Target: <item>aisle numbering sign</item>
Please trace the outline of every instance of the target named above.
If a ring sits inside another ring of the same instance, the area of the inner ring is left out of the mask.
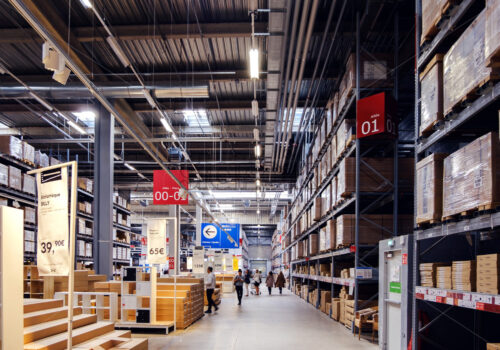
[[[189,200],[187,192],[183,190],[167,172],[163,170],[153,170],[153,205],[187,205]],[[187,189],[189,188],[189,170],[170,170],[175,177],[180,181],[183,186]]]
[[[357,105],[356,129],[358,139],[361,138],[380,134],[384,134],[386,136],[394,137],[398,134],[397,129],[398,127],[396,111],[396,104],[392,96],[384,92],[376,94],[358,100]]]

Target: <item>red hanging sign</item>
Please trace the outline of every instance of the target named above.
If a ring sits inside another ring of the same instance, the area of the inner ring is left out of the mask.
[[[169,270],[173,270],[175,268],[175,264],[174,257],[169,257]]]
[[[397,126],[396,104],[392,96],[384,92],[361,99],[357,101],[357,115],[356,119],[357,129],[357,138],[361,138],[374,135],[381,134],[393,137],[397,136]]]
[[[407,265],[408,264],[407,259],[408,259],[408,255],[407,253],[403,253],[402,256],[402,263],[403,265]]]
[[[155,170],[153,173],[153,205],[187,205],[189,200],[186,191],[184,198],[181,188],[167,172],[163,170]],[[179,180],[186,189],[188,189],[189,181],[189,170],[171,170],[172,174]]]

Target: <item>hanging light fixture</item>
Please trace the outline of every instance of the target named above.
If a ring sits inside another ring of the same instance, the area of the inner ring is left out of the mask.
[[[253,79],[259,79],[259,51],[257,48],[253,48],[249,50],[250,66],[250,77]]]
[[[259,187],[261,186],[261,182],[260,179],[256,179],[256,186]]]
[[[255,156],[258,158],[260,158],[261,154],[261,146],[258,144],[257,144],[254,149]]]

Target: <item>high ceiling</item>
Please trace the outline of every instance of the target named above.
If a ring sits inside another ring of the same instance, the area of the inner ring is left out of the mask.
[[[96,88],[98,93],[115,105],[129,128],[137,132],[169,169],[189,169],[193,186],[207,194],[209,190],[254,191],[257,171],[262,182],[262,192],[269,192],[269,200],[262,210],[269,211],[287,203],[288,197],[278,194],[293,187],[304,143],[320,118],[328,100],[336,87],[348,54],[354,47],[354,2],[347,1],[347,10],[339,17],[344,1],[318,0],[291,1],[279,0],[166,0],[0,0],[0,66],[9,72],[0,76],[0,121],[7,126],[0,133],[21,135],[37,148],[62,159],[78,157],[82,176],[93,177],[93,124],[83,114],[76,120],[78,112],[107,113],[74,70],[65,85],[56,82],[42,62],[42,45],[49,35]],[[151,189],[152,170],[159,169],[158,164],[126,130],[122,122],[117,121],[115,135],[115,183],[118,188],[146,192]],[[249,51],[253,47],[259,50],[260,70],[259,79],[249,79]],[[42,98],[58,111],[75,119],[88,133],[82,134],[68,125],[63,116],[47,109],[32,93]],[[378,15],[384,12],[373,10],[379,7],[391,14],[392,1],[379,1],[366,7]],[[162,126],[161,118],[165,116],[173,127],[177,140]],[[379,37],[376,45],[392,47],[391,39]],[[260,205],[251,199],[244,211],[260,209]],[[257,139],[263,152],[256,163],[255,148]],[[258,114],[255,119],[252,112],[252,100],[258,102]],[[31,13],[36,23],[27,21],[23,11]],[[238,198],[225,198],[219,202],[246,201]],[[144,89],[153,97],[155,106],[147,99]],[[131,64],[124,66],[120,51]],[[208,97],[193,97],[195,93],[203,95],[208,89]],[[255,25],[252,33],[252,17],[249,10],[253,10]],[[35,30],[37,24],[44,28],[45,33]],[[330,42],[335,39],[332,51],[328,50]],[[124,161],[133,166],[137,171],[126,167]],[[171,98],[173,92],[184,96]],[[113,48],[112,36],[119,49]],[[342,24],[336,36],[337,23]]]

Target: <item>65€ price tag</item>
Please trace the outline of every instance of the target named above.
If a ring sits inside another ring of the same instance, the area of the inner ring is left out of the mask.
[[[147,259],[148,263],[153,264],[164,264],[167,262],[166,241],[166,233],[167,219],[150,219],[147,223]]]

